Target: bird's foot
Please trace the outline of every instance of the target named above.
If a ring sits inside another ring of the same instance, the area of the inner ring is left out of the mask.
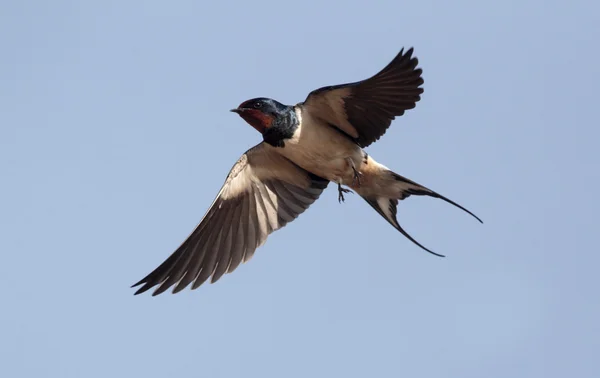
[[[338,183],[338,199],[339,203],[344,202],[345,200],[343,192],[344,193],[353,193],[351,190],[347,189],[341,187],[341,184]]]
[[[353,166],[352,165],[353,172],[353,176],[352,185],[355,186],[360,187],[361,185],[361,179],[362,173],[361,173]]]
[[[360,187],[361,183],[361,179],[362,173],[357,170],[353,161],[351,158],[347,158],[347,161],[350,167],[352,168],[353,174],[352,186],[355,186]]]

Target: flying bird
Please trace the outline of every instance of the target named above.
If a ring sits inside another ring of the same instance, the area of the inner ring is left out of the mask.
[[[262,141],[244,153],[229,172],[224,184],[206,213],[193,232],[162,264],[132,287],[142,285],[135,294],[139,294],[159,285],[152,295],[158,295],[174,285],[173,293],[179,292],[190,284],[193,291],[210,278],[212,284],[251,258],[258,247],[264,244],[269,235],[295,219],[317,200],[330,182],[337,184],[339,202],[344,201],[344,194],[353,190],[398,231],[422,249],[439,256],[416,241],[399,225],[396,215],[398,202],[412,195],[439,198],[465,211],[483,223],[479,218],[467,209],[434,191],[396,173],[374,159],[363,150],[382,136],[396,117],[415,107],[423,91],[422,71],[411,47],[405,52],[403,48],[388,65],[375,75],[362,81],[319,88],[311,92],[304,101],[295,105],[285,105],[273,99],[260,97],[248,100],[232,110],[262,135]]]

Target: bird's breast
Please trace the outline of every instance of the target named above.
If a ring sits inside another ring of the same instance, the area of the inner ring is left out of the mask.
[[[328,125],[297,109],[299,124],[291,138],[286,140],[284,148],[277,148],[278,152],[309,172],[334,182],[345,182],[352,179],[353,172],[347,158],[352,159],[356,166],[360,166],[364,156],[362,149],[350,139]]]

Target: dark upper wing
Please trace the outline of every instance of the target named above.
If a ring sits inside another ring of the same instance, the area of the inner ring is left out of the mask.
[[[192,289],[195,289],[212,276],[211,283],[216,281],[225,273],[229,273],[236,269],[240,263],[250,259],[256,249],[264,243],[270,233],[281,228],[294,219],[314,202],[328,185],[328,181],[307,172],[261,143],[245,153],[232,168],[219,194],[197,227],[178,249],[157,268],[133,286],[143,285],[135,294],[142,293],[156,285],[160,285],[152,295],[158,295],[176,283],[173,293],[178,292],[193,282]]]
[[[386,131],[395,117],[403,115],[406,110],[414,108],[424,90],[420,87],[424,82],[421,76],[422,70],[416,68],[418,61],[416,57],[412,57],[413,49],[411,48],[404,53],[404,49],[382,70],[371,78],[358,82],[320,88],[309,94],[303,105],[312,115],[338,128],[356,140],[361,147],[365,147],[379,139]]]

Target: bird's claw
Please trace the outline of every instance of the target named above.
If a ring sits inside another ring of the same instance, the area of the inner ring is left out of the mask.
[[[342,188],[340,184],[338,184],[338,199],[339,203],[344,202],[345,200],[343,193],[353,193],[352,191],[348,189]]]
[[[352,186],[360,187],[361,185],[361,179],[362,173],[357,170],[353,160],[351,159],[353,158],[347,157],[347,162],[350,168],[352,169],[353,173]]]
[[[362,173],[361,173],[354,167],[352,167],[353,171],[353,176],[352,185],[355,186],[360,187],[361,185],[361,179]]]

